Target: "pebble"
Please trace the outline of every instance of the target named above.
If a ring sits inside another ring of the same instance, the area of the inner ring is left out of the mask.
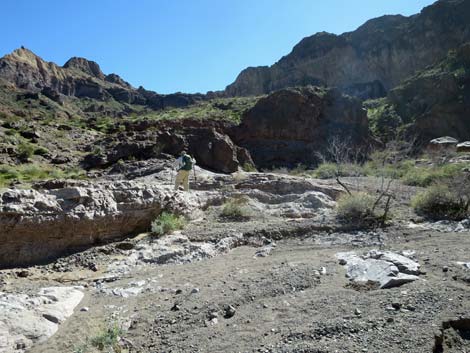
[[[88,312],[89,311],[89,307],[83,307],[79,310],[82,312]]]
[[[225,318],[230,318],[234,316],[236,312],[235,306],[234,308],[232,305],[228,305],[227,307],[226,305],[225,312]]]
[[[16,275],[21,278],[25,278],[29,276],[30,275],[29,271],[25,270],[23,270],[18,272],[17,271]]]
[[[355,315],[360,316],[362,313],[357,307],[354,312]]]
[[[193,294],[201,292],[200,291],[200,289],[198,288],[193,288],[191,292]]]
[[[211,320],[218,317],[218,313],[215,311],[213,311],[208,314],[209,320]]]

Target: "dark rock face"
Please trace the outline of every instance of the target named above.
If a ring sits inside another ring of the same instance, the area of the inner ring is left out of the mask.
[[[265,94],[282,88],[312,84],[334,87],[365,98],[373,98],[386,92],[417,71],[442,59],[450,49],[455,48],[470,39],[470,2],[466,0],[440,0],[431,6],[424,8],[420,14],[409,17],[399,16],[384,16],[367,22],[355,31],[338,36],[333,34],[321,33],[305,38],[293,48],[292,52],[270,67],[249,68],[241,72],[234,83],[226,87],[226,94],[232,96]],[[351,88],[357,86],[370,87],[357,91]]]
[[[110,166],[121,160],[135,159],[142,160],[157,158],[162,154],[179,155],[181,151],[186,150],[196,158],[198,165],[204,168],[223,173],[231,173],[237,171],[239,167],[247,165],[253,166],[253,162],[248,151],[234,144],[231,139],[225,132],[228,128],[222,124],[208,122],[204,124],[196,121],[187,120],[178,122],[172,121],[161,123],[157,122],[145,121],[134,124],[130,123],[126,125],[126,132],[111,136],[98,143],[100,152],[91,153],[85,157],[83,163],[86,168],[97,168]]]
[[[237,144],[249,150],[257,166],[268,168],[275,166],[294,166],[298,164],[311,164],[319,161],[316,152],[324,152],[328,143],[334,136],[348,141],[353,147],[365,144],[369,139],[367,117],[359,99],[343,95],[335,90],[326,90],[314,87],[303,87],[305,88],[280,90],[262,99],[250,110],[245,113],[241,125],[233,129],[232,135]]]
[[[432,139],[447,135],[461,141],[470,139],[470,44],[466,44],[455,50],[450,52],[446,59],[409,79],[395,89],[389,92],[388,99],[402,119],[405,124],[409,125],[408,131],[426,142]]]

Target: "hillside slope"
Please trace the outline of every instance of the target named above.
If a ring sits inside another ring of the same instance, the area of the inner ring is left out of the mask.
[[[424,142],[434,138],[447,135],[452,136],[460,140],[470,139],[470,44],[465,44],[455,50],[450,51],[447,57],[438,63],[429,67],[406,80],[402,84],[390,91],[386,98],[372,102],[368,102],[371,127],[378,136],[385,137],[393,135],[394,131],[403,132],[407,135],[418,137]]]

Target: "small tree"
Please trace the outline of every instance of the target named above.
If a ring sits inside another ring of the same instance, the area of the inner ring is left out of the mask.
[[[375,154],[376,160],[375,159],[376,174],[379,179],[379,184],[376,196],[367,198],[367,207],[363,207],[363,216],[369,220],[362,224],[376,224],[383,227],[389,218],[390,210],[395,199],[395,193],[392,187],[395,180],[394,176],[389,173],[390,169],[396,170],[399,162],[411,155],[413,148],[413,141],[407,143],[395,139],[389,141],[383,150]],[[322,155],[318,155],[322,161],[329,161],[336,166],[335,177],[337,183],[345,190],[349,197],[347,204],[352,205],[365,205],[364,201],[366,198],[362,195],[355,194],[351,191],[351,187],[341,180],[342,170],[345,166],[358,164],[363,161],[368,154],[372,149],[372,147],[351,149],[351,145],[347,139],[341,140],[337,137],[330,140],[327,149],[326,157]],[[343,216],[343,220],[352,219]],[[372,217],[376,220],[371,221]],[[341,218],[341,214],[337,215]]]

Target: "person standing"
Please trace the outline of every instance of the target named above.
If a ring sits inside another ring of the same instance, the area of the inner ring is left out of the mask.
[[[177,190],[182,184],[185,191],[189,191],[189,175],[191,171],[194,167],[197,161],[189,155],[186,151],[183,151],[180,156],[177,160],[177,167],[178,171],[176,176],[175,185],[175,190]]]

